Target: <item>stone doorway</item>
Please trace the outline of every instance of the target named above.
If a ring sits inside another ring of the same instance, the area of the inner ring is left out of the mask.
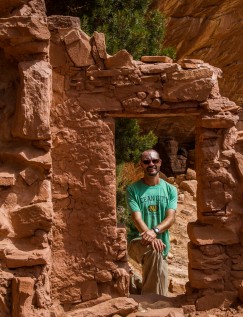
[[[136,118],[141,130],[141,134],[148,133],[152,128],[158,139],[158,143],[153,147],[159,152],[162,159],[162,167],[166,167],[161,170],[160,177],[177,187],[178,193],[178,206],[175,224],[170,228],[171,248],[168,259],[169,265],[169,296],[181,295],[185,293],[188,280],[188,257],[187,246],[189,239],[187,232],[187,226],[189,222],[193,222],[197,220],[196,199],[196,193],[197,185],[194,160],[195,144],[195,129],[196,117],[179,117],[151,117],[147,118],[143,116],[140,119],[137,115]],[[129,221],[128,213],[124,199],[125,190],[126,186],[143,177],[143,172],[138,163],[134,164],[134,162],[123,163],[118,170],[119,177],[117,179],[118,184],[117,199],[117,207],[116,205],[118,225],[123,225],[129,228]],[[138,294],[141,290],[141,274],[142,276],[141,266],[129,258],[128,261],[134,273],[133,282],[131,286],[131,290],[132,294]],[[180,149],[184,149],[185,152],[181,155]],[[122,117],[125,126],[126,119]],[[120,127],[118,132],[123,133]]]
[[[111,294],[127,294],[126,251],[125,232],[120,228],[116,229],[115,212],[115,188],[114,177],[115,169],[113,137],[115,117],[163,117],[196,116],[196,168],[198,184],[197,197],[197,221],[188,227],[189,241],[189,279],[191,290],[195,295],[198,308],[202,307],[213,295],[218,302],[225,298],[237,298],[240,280],[236,278],[235,267],[231,259],[234,255],[240,261],[236,251],[233,256],[230,251],[240,247],[242,224],[239,214],[241,213],[239,187],[241,175],[240,168],[240,154],[236,153],[242,139],[235,128],[238,118],[238,107],[232,102],[220,95],[217,79],[219,70],[199,60],[186,60],[175,63],[152,58],[146,62],[134,61],[128,52],[122,51],[111,57],[106,56],[104,35],[96,33],[91,40],[76,27],[74,19],[66,18],[62,21],[49,17],[49,25],[53,35],[51,41],[53,48],[51,52],[51,60],[55,61],[58,47],[58,55],[63,56],[61,62],[54,67],[54,82],[53,127],[57,135],[63,135],[61,143],[78,144],[80,149],[70,162],[79,161],[78,166],[73,168],[74,172],[78,170],[82,171],[74,185],[73,197],[81,192],[85,194],[79,217],[83,224],[82,244],[88,236],[90,241],[86,247],[89,252],[82,255],[84,264],[80,268],[84,273],[83,278],[71,289],[77,298],[88,299],[96,297],[102,289]],[[73,132],[65,137],[61,127],[66,127],[67,119]],[[59,160],[63,152],[69,153],[70,146],[53,156]],[[75,53],[80,46],[87,55],[77,57]],[[63,73],[61,64],[69,66],[69,72]],[[105,267],[95,265],[107,259]],[[89,216],[84,212],[85,206],[89,207]],[[232,221],[237,218],[237,225],[232,226]],[[63,283],[66,292],[72,291]],[[93,228],[89,237],[89,227]],[[88,257],[88,267],[84,267]],[[90,197],[97,197],[96,202]],[[72,224],[77,223],[74,217]],[[227,259],[227,271],[225,265]]]

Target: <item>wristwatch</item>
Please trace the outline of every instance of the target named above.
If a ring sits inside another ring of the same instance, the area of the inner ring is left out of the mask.
[[[158,227],[153,227],[152,230],[157,234],[155,235],[159,234],[160,231]]]

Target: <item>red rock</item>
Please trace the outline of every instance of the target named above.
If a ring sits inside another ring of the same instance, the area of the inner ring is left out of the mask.
[[[142,56],[141,59],[142,62],[146,62],[159,63],[172,63],[173,61],[170,57],[166,56]]]
[[[230,307],[237,297],[237,292],[234,292],[227,291],[223,292],[216,293],[212,292],[209,292],[204,296],[200,298],[196,301],[196,306],[197,310],[201,311],[208,310],[212,308],[219,307],[223,309]]]
[[[83,31],[79,30],[71,30],[70,32],[64,35],[64,39],[68,55],[69,55],[75,66],[79,67],[84,66],[86,66],[94,64],[94,61],[91,54],[91,50],[90,39]]]
[[[15,175],[13,174],[8,173],[0,172],[0,186],[13,186],[15,184],[16,180]]]
[[[110,57],[108,57],[105,61],[105,66],[107,69],[126,68],[131,69],[135,68],[134,64],[133,63],[133,57],[125,50],[121,50],[114,55]]]
[[[183,317],[185,316],[182,309],[180,308],[163,308],[161,309],[155,309],[149,310],[145,312],[140,312],[136,313],[135,317]]]
[[[21,62],[19,65],[21,80],[21,87],[19,100],[17,108],[15,112],[14,119],[15,124],[12,129],[13,136],[29,139],[46,139],[50,138],[50,128],[49,115],[51,99],[51,69],[50,64],[44,61],[39,61]],[[39,108],[36,108],[36,103],[38,103]]]
[[[195,180],[185,180],[181,182],[179,186],[180,189],[187,191],[194,196],[196,195],[197,187],[197,181]]]
[[[106,46],[105,39],[105,35],[104,33],[94,32],[93,36],[95,41],[96,46],[98,51],[99,57],[103,59],[107,59],[108,55],[107,57]]]
[[[23,207],[11,212],[11,219],[12,223],[15,233],[16,237],[20,238],[27,237],[34,235],[34,232],[39,229],[42,229],[48,232],[51,228],[52,224],[52,203],[43,202],[41,203],[27,206]]]
[[[134,311],[138,309],[138,305],[133,299],[124,297],[119,297],[107,301],[89,308],[75,310],[72,312],[67,313],[67,317],[79,317],[83,316],[84,317],[90,315],[97,317],[104,317],[113,316],[114,314],[118,314],[124,316],[125,316]]]
[[[32,310],[31,303],[33,298],[34,292],[34,279],[33,279],[29,277],[18,277],[13,279],[12,286],[12,299],[13,303],[12,314],[13,317],[26,316],[30,314]]]
[[[86,281],[81,284],[81,296],[83,301],[85,301],[96,298],[98,297],[98,293],[97,282],[95,281]]]

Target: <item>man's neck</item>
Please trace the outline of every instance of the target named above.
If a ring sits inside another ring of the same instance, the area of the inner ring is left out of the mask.
[[[144,178],[143,176],[142,180],[146,185],[150,186],[154,186],[159,184],[160,182],[160,178],[158,174],[155,176],[150,176],[144,175]]]

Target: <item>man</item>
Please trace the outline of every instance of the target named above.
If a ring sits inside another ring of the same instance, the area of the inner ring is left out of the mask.
[[[134,225],[129,233],[128,238],[129,245],[128,249],[128,253],[131,258],[137,262],[142,264],[142,294],[153,293],[163,295],[167,295],[168,287],[168,271],[166,258],[170,249],[168,228],[175,222],[175,213],[177,206],[177,191],[175,187],[161,179],[159,175],[161,164],[161,160],[158,153],[154,149],[149,149],[142,153],[140,164],[144,173],[144,177],[127,188],[127,203]]]

